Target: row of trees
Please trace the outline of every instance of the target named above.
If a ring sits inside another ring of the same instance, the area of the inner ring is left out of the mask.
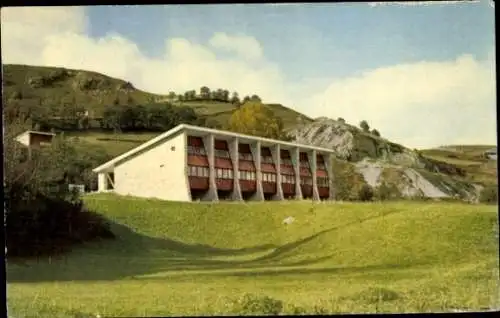
[[[197,94],[196,90],[191,90],[187,91],[183,94],[178,94],[174,92],[170,92],[168,95],[169,99],[173,100],[186,101],[212,101],[227,102],[239,105],[245,103],[249,101],[258,102],[262,101],[260,97],[255,94],[247,96],[240,98],[238,92],[234,92],[230,93],[227,89],[218,89],[212,90],[206,86],[204,86],[199,89],[199,93]]]
[[[135,131],[164,131],[176,126],[181,123],[200,125],[204,125],[204,120],[198,116],[192,108],[186,107],[176,107],[169,104],[150,104],[152,105],[120,106],[113,106],[109,107],[104,111],[101,123],[101,128],[105,130],[124,131],[130,132]]]

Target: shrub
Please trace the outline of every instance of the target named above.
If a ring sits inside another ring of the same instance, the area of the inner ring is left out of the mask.
[[[376,303],[396,300],[400,298],[400,294],[390,289],[382,288],[369,288],[357,294],[354,298],[361,301],[368,303]]]
[[[498,202],[498,188],[499,187],[490,185],[482,189],[479,197],[479,201],[482,203],[493,204],[497,204]]]
[[[85,210],[82,202],[76,193],[69,191],[68,186],[68,176],[79,171],[72,171],[74,167],[71,154],[67,150],[64,140],[55,141],[54,144],[45,149],[33,150],[31,158],[26,157],[26,150],[13,140],[12,136],[7,135],[5,139],[5,168],[4,189],[6,217],[6,240],[9,256],[35,256],[58,253],[66,251],[74,244],[101,238],[110,238],[114,237],[106,220],[95,213]],[[12,127],[8,133],[17,132]]]
[[[374,195],[374,193],[372,187],[367,184],[363,184],[358,193],[358,199],[361,201],[371,201]]]
[[[362,120],[359,125],[360,125],[360,127],[364,132],[368,132],[370,131],[370,127],[366,120]]]
[[[374,195],[375,198],[381,201],[392,200],[401,198],[401,194],[397,186],[388,183],[384,181],[379,186],[375,188]]]
[[[277,315],[281,313],[283,309],[283,301],[274,299],[267,296],[259,296],[251,294],[244,294],[243,296],[233,302],[232,309],[234,313],[239,314],[250,314]]]

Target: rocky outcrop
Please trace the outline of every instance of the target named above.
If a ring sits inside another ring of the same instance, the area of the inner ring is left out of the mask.
[[[342,121],[321,117],[310,123],[299,125],[288,133],[299,143],[333,149],[337,158],[352,162],[357,172],[361,174],[367,183],[372,187],[376,187],[383,183],[394,185],[403,197],[409,197],[422,196],[432,198],[440,198],[459,197],[468,201],[476,201],[480,189],[474,185],[452,177],[465,177],[465,171],[451,164],[434,160],[424,157],[418,152],[363,131]]]

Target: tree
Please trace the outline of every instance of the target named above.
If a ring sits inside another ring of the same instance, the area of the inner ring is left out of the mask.
[[[82,203],[77,194],[71,192],[68,187],[68,183],[79,181],[83,173],[81,169],[83,166],[75,146],[65,141],[62,135],[57,136],[53,141],[52,145],[35,150],[30,159],[26,155],[25,148],[15,141],[14,137],[24,127],[10,124],[8,135],[4,140],[5,153],[4,176],[4,186],[7,244],[9,256],[34,256],[64,251],[73,244],[91,240],[99,237],[104,238],[109,238],[113,236],[106,221],[96,214],[85,210]],[[89,171],[97,163],[93,162],[86,165]]]
[[[378,130],[374,129],[372,130],[372,134],[378,137],[380,137],[381,136]]]
[[[170,91],[168,95],[168,98],[171,100],[175,99],[177,96],[175,92],[171,91]]]
[[[251,101],[258,102],[262,102],[261,98],[257,95],[255,94],[251,96],[250,99]]]
[[[283,125],[281,119],[275,115],[273,111],[266,106],[259,102],[247,102],[234,112],[230,118],[228,126],[228,130],[244,134],[269,138],[278,139],[283,135]]]
[[[203,99],[209,99],[210,97],[210,89],[208,87],[204,86],[200,88],[200,97]]]
[[[358,195],[359,200],[362,201],[371,201],[374,195],[374,192],[371,186],[367,184],[363,184],[359,190]]]
[[[362,120],[360,123],[360,128],[365,132],[369,132],[370,127],[367,122],[366,120]]]
[[[230,101],[229,100],[229,94],[230,94],[228,90],[223,90],[222,93],[222,100],[226,102]]]
[[[248,96],[246,96],[244,97],[242,102],[245,103],[249,102],[250,101],[250,97]]]
[[[498,202],[498,187],[495,185],[489,185],[482,189],[480,193],[479,202],[489,204],[497,204]]]
[[[230,102],[231,100],[231,103],[235,104],[239,104],[240,102],[239,96],[237,92],[233,92],[232,96]]]
[[[344,118],[340,117],[336,120],[342,123],[345,123],[346,122]]]

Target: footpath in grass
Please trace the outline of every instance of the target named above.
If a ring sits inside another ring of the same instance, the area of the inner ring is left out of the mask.
[[[7,265],[7,290],[9,308],[14,316],[73,316],[77,314],[109,316],[193,315],[214,314],[396,312],[449,311],[454,308],[479,309],[498,306],[498,215],[496,206],[437,203],[402,202],[385,204],[288,202],[238,203],[177,203],[98,194],[85,197],[86,205],[109,218],[118,239],[88,244],[77,248],[64,257],[42,259],[35,261],[9,261]],[[293,215],[294,222],[283,225],[283,219]]]

